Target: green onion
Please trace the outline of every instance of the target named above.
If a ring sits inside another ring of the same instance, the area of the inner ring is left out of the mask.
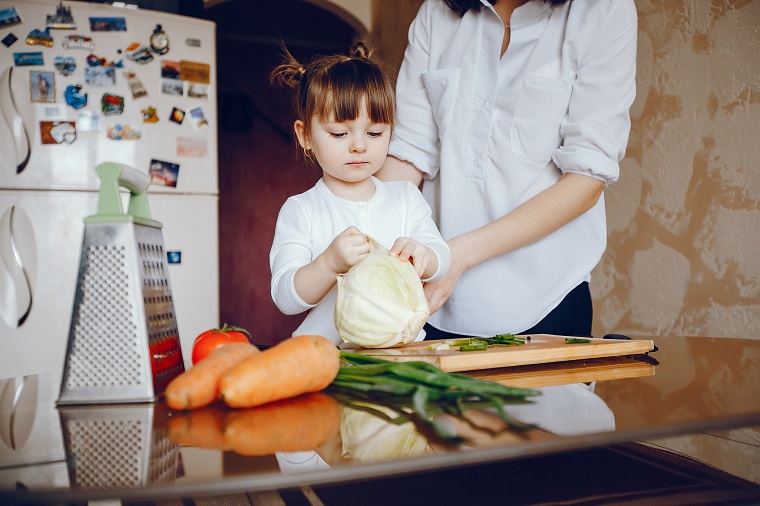
[[[357,402],[367,402],[382,405],[394,411],[400,416],[412,420],[423,434],[436,436],[446,442],[452,443],[461,442],[461,438],[448,433],[442,425],[434,419],[440,414],[460,416],[469,409],[480,409],[493,406],[500,418],[512,428],[520,430],[529,429],[533,426],[514,421],[505,412],[504,405],[529,403],[529,397],[541,394],[536,390],[510,387],[497,383],[478,379],[462,374],[448,373],[427,362],[396,362],[345,351],[340,351],[343,363],[333,383],[328,387],[328,391],[341,401],[355,407]]]
[[[450,345],[459,347],[459,351],[465,352],[474,351],[481,351],[494,346],[508,346],[525,344],[527,337],[518,336],[511,334],[498,334],[491,337],[472,337],[467,339],[453,340],[445,341]],[[531,338],[527,336],[528,341]]]
[[[590,339],[578,338],[566,338],[565,341],[566,344],[575,344],[590,343]]]

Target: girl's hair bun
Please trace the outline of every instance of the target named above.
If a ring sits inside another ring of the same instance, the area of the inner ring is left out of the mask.
[[[361,58],[366,59],[370,58],[371,54],[370,50],[366,46],[363,42],[356,42],[351,48],[349,52],[349,56],[356,58]]]
[[[269,76],[272,83],[278,83],[293,88],[298,88],[306,72],[306,67],[299,62],[283,45],[282,50],[283,61],[273,69]]]

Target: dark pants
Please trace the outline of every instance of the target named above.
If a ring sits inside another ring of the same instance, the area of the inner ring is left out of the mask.
[[[538,323],[533,327],[519,334],[550,334],[587,337],[591,336],[592,318],[593,314],[591,297],[588,282],[583,282],[575,288],[564,298],[560,304]],[[470,337],[442,331],[426,323],[425,327],[426,333],[425,340],[452,339]]]

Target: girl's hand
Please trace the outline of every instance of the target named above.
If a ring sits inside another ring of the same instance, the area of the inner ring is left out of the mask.
[[[405,262],[410,261],[419,277],[428,277],[433,274],[437,268],[437,258],[434,252],[417,241],[413,239],[405,237],[397,238],[389,252],[390,256],[395,256],[400,260]],[[433,273],[427,273],[429,269]]]
[[[327,267],[336,275],[345,273],[362,259],[369,254],[370,246],[368,237],[352,225],[336,236],[323,254]]]

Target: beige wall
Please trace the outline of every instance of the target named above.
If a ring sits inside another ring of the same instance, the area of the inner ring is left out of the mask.
[[[639,26],[637,98],[632,109],[632,130],[627,155],[621,166],[621,180],[607,191],[609,238],[608,252],[593,275],[592,292],[596,302],[595,333],[614,331],[632,334],[670,334],[760,338],[760,205],[760,173],[758,167],[760,140],[760,1],[669,1],[637,0]]]
[[[592,292],[595,302],[594,335],[616,332],[632,335],[694,335],[760,338],[760,170],[760,0],[715,1],[683,0],[636,0],[639,16],[637,98],[632,108],[632,130],[626,157],[621,164],[621,179],[606,191],[609,234],[608,251],[593,274]],[[406,43],[406,30],[421,0],[373,0],[373,30],[383,46],[385,60],[398,66]]]

